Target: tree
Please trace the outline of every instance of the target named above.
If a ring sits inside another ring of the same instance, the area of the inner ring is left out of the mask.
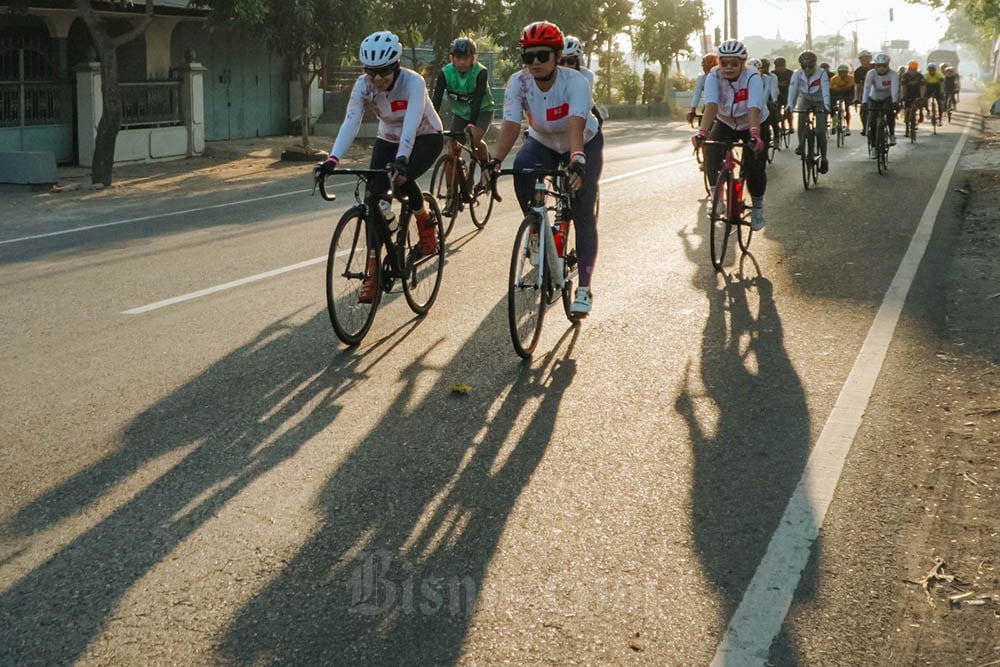
[[[292,58],[294,72],[302,90],[301,129],[301,144],[303,149],[309,149],[311,97],[312,86],[322,66],[323,53],[354,54],[365,32],[366,9],[372,3],[361,0],[198,0],[197,4],[212,8],[211,20],[217,25],[226,26],[234,23],[263,38],[265,44],[274,53]]]
[[[478,0],[388,0],[383,3],[384,10],[379,13],[393,21],[384,28],[399,33],[402,42],[412,48],[427,42],[433,50],[432,61],[425,74],[430,79],[436,76],[442,66],[448,62],[448,48],[452,40],[459,36],[469,36],[475,39],[481,36],[479,31],[486,25],[487,6]]]
[[[115,35],[111,34],[106,20],[95,13],[90,0],[75,0],[75,4],[91,34],[101,64],[103,113],[98,124],[92,168],[92,183],[108,186],[112,181],[115,146],[123,115],[122,100],[119,84],[117,49],[143,34],[153,20],[154,14],[153,0],[146,0],[144,17],[128,31]],[[124,6],[133,4],[130,0],[115,0],[116,4]]]
[[[661,69],[661,89],[665,98],[670,65],[677,54],[690,51],[688,36],[700,28],[702,12],[701,1],[688,2],[687,0],[638,0],[642,17],[635,32],[634,48],[648,60],[659,64]]]
[[[954,14],[950,18],[952,24],[957,24],[955,13],[963,15],[974,27],[980,38],[964,42],[978,50],[989,50],[1000,34],[1000,3],[996,0],[906,0],[914,4],[923,4],[946,9]],[[996,63],[993,63],[994,77],[998,76]]]

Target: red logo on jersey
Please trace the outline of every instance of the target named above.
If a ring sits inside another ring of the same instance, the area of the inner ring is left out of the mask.
[[[408,101],[404,99],[399,100],[395,100],[391,101],[391,111],[394,112],[406,110],[408,106]]]
[[[739,89],[734,92],[734,97],[733,102],[736,103],[743,102],[748,100],[748,91],[747,87],[742,89]]]
[[[567,116],[568,116],[569,107],[568,103],[565,103],[560,106],[546,109],[546,117],[547,121],[556,121]]]
[[[887,79],[882,81],[882,86],[885,87],[891,86],[891,80],[890,80]]]
[[[820,85],[820,80],[818,77],[817,79],[810,82],[809,83],[809,88],[821,86]]]

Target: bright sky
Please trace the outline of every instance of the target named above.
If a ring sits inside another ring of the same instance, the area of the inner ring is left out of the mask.
[[[852,30],[857,30],[860,48],[876,51],[884,40],[909,39],[911,48],[923,52],[934,49],[949,25],[945,12],[923,5],[912,4],[901,0],[821,0],[812,3],[812,38],[840,33],[850,42]],[[804,41],[806,30],[806,0],[738,0],[738,37],[757,35],[773,39],[778,31],[784,40]],[[712,13],[706,23],[709,35],[717,25],[723,30],[723,0],[706,0],[705,5]],[[889,8],[893,9],[893,22],[889,22]]]

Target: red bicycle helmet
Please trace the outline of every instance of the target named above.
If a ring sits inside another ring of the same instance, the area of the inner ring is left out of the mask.
[[[545,46],[561,51],[564,47],[564,37],[562,31],[555,24],[545,21],[537,21],[526,26],[522,31],[519,43],[521,48],[537,46]]]

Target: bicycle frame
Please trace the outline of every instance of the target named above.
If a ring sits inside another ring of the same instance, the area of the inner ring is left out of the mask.
[[[563,170],[543,170],[533,169],[524,171],[510,170],[501,170],[500,174],[531,174],[536,176],[531,211],[538,215],[540,221],[538,257],[539,265],[545,264],[548,270],[539,274],[536,286],[540,289],[547,287],[544,283],[547,276],[553,290],[561,290],[565,287],[568,276],[564,276],[564,259],[557,251],[549,211],[556,212],[558,221],[562,219],[570,204],[571,193],[567,182],[559,183],[567,178]],[[546,198],[551,196],[557,200],[554,206],[547,206]],[[551,183],[545,179],[558,179]]]

